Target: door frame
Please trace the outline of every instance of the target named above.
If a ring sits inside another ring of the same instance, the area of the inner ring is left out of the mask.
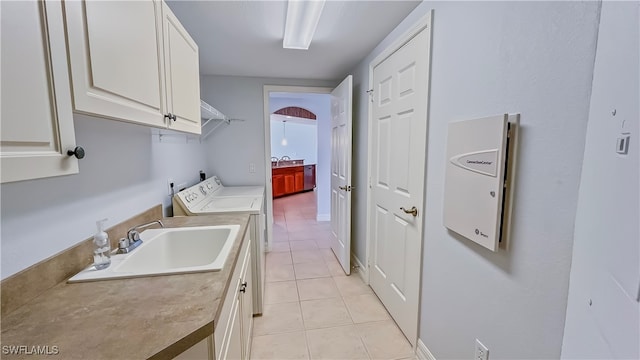
[[[430,48],[429,53],[427,77],[427,135],[427,152],[425,155],[425,174],[424,195],[426,199],[426,182],[428,151],[428,137],[430,106],[431,82],[431,72],[433,31],[432,27],[434,10],[430,10],[427,14],[422,17],[370,62],[368,72],[368,89],[374,89],[373,76],[375,68],[424,30],[429,32],[429,44]],[[370,284],[370,263],[372,248],[372,231],[371,227],[373,223],[372,218],[373,215],[371,207],[373,203],[372,196],[372,173],[371,173],[373,157],[372,155],[374,150],[372,137],[373,133],[373,102],[368,100],[367,132],[368,149],[367,160],[367,179],[366,222],[366,261],[364,270],[362,276],[366,284]],[[423,221],[423,229],[420,241],[420,257],[421,255],[419,281],[422,282],[423,256],[423,251],[425,234]],[[421,291],[418,291],[418,313],[414,315],[419,318],[420,315]],[[419,337],[419,329],[417,330],[418,339],[414,339],[414,351],[417,346]],[[421,322],[418,319],[418,328]],[[422,210],[424,215],[424,207]]]
[[[273,243],[273,208],[272,181],[271,162],[271,126],[269,104],[270,93],[275,92],[300,93],[331,94],[333,88],[329,87],[298,86],[278,85],[263,85],[263,104],[265,147],[264,146],[265,156],[265,194],[266,208],[267,246],[266,251],[270,251]]]

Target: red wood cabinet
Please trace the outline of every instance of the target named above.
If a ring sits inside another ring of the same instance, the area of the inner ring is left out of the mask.
[[[299,192],[304,190],[304,171],[296,171],[294,174],[294,190],[295,192]]]
[[[284,175],[274,175],[276,174],[272,175],[273,193],[273,197],[277,197],[281,196],[285,194],[285,188]]]
[[[295,192],[295,189],[294,184],[295,178],[294,174],[290,173],[284,175],[284,183],[285,193],[287,194]]]
[[[298,166],[289,166],[272,168],[273,197],[278,197],[291,194],[312,190],[315,188],[315,165],[300,165]]]

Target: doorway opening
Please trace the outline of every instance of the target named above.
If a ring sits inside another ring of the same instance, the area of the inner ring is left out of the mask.
[[[276,244],[274,237],[285,235],[286,213],[292,223],[308,222],[328,226],[331,205],[330,184],[331,144],[330,131],[331,114],[330,95],[332,88],[317,87],[273,86],[266,85],[264,89],[266,185],[267,228],[269,241],[268,245],[269,251],[284,244]],[[308,113],[312,113],[316,117],[313,121]]]

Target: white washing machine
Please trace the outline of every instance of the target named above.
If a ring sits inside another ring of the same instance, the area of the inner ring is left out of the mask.
[[[250,215],[249,231],[252,242],[252,268],[252,275],[254,280],[253,289],[253,314],[262,314],[263,308],[265,273],[265,242],[266,224],[264,208],[264,187],[256,186],[224,187],[218,178],[214,176],[177,193],[173,198],[173,208],[174,216],[189,216],[236,213],[245,213]]]

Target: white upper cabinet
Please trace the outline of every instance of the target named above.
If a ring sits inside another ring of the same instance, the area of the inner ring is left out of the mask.
[[[68,46],[73,90],[74,110],[82,113],[152,126],[200,134],[200,115],[193,117],[192,113],[199,114],[199,67],[197,46],[166,5],[162,1],[147,0],[143,1],[65,1]]]
[[[74,111],[161,127],[165,127],[164,108],[162,53],[162,31],[157,25],[161,17],[161,3],[152,1],[65,1],[69,55],[73,87]]]
[[[76,157],[67,155],[68,151],[76,148],[66,55],[62,6],[59,1],[0,1],[1,45],[1,105],[0,158],[1,168],[0,177],[2,183],[16,181],[54,176],[74,174],[78,172],[78,161]]]
[[[200,102],[199,65],[199,54],[197,45],[183,27],[167,5],[163,2],[163,16],[164,52],[165,74],[167,107],[168,113],[175,115],[169,123],[169,128],[194,133],[201,134]]]

